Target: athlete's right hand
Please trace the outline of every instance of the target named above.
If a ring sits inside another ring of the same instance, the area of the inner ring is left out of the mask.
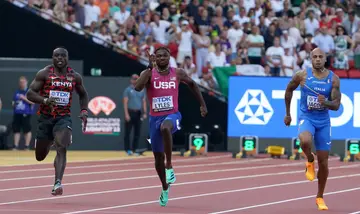
[[[51,108],[51,111],[53,111],[53,106],[56,105],[56,101],[54,97],[49,97],[51,98],[45,98],[43,102],[43,103]]]
[[[284,121],[284,122],[286,126],[290,126],[292,120],[291,116],[285,116]]]

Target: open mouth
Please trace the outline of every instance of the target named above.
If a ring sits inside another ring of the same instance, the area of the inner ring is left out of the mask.
[[[64,64],[64,62],[63,61],[59,61],[58,60],[57,65],[61,65],[60,66]]]

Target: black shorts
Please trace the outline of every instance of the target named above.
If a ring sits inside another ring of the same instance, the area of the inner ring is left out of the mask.
[[[27,133],[31,131],[31,115],[23,114],[15,114],[13,115],[13,119],[12,128],[14,133],[19,133],[22,131],[24,132],[22,133]]]
[[[40,115],[38,119],[38,124],[36,136],[36,139],[41,140],[54,140],[55,133],[64,129],[68,129],[72,130],[72,123],[71,116],[67,115],[68,116],[56,116],[56,117],[44,115]]]

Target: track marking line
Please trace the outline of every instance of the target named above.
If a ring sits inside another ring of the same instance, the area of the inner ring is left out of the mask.
[[[360,214],[360,211],[355,211],[357,212],[348,213],[351,214]]]
[[[282,167],[295,166],[302,165],[302,163],[292,163],[290,164],[283,164],[275,165],[277,164],[259,166],[249,167],[236,168],[217,170],[198,171],[190,172],[176,173],[176,175],[192,175],[210,173],[227,172],[240,171],[244,171],[248,170],[269,168]],[[158,178],[158,176],[156,175],[149,175],[145,176],[131,177],[124,178],[106,179],[102,180],[98,180],[78,182],[73,183],[63,184],[64,186],[68,185],[87,184],[103,182],[123,181],[126,180],[134,180],[150,178]],[[37,188],[48,187],[51,185],[42,185],[38,186],[20,187],[16,188],[0,189],[0,192],[18,190],[32,189]],[[16,178],[0,179],[0,181],[5,181],[24,180],[25,178],[24,176],[24,178]],[[85,175],[99,174],[103,174],[108,171],[98,171],[100,172],[92,173],[88,173]],[[350,168],[359,166],[357,165],[351,165],[349,166],[339,166],[341,167]],[[26,177],[28,180],[29,179],[40,178],[45,178],[43,177]],[[68,174],[64,177],[70,176],[80,175],[78,174]],[[182,168],[194,167],[196,165],[191,165]],[[244,164],[249,162],[239,162],[236,164],[244,163]],[[142,171],[152,170],[155,170],[152,168],[148,169]],[[137,169],[137,171],[140,171],[142,169]],[[46,178],[50,177],[54,177],[52,176],[47,176]],[[116,172],[122,172],[121,170],[120,170]],[[220,164],[218,162],[217,166]],[[206,166],[204,165],[199,165],[202,166]],[[80,174],[83,175],[85,174]]]
[[[301,180],[303,181],[299,181],[283,183],[274,184],[255,187],[234,190],[215,192],[207,193],[203,194],[191,195],[180,197],[173,198],[169,199],[169,201],[173,201],[187,199],[203,197],[208,196],[219,195],[231,193],[249,191],[261,189],[271,188],[275,188],[281,186],[286,186],[304,183],[308,183],[310,181],[306,180]],[[144,205],[156,203],[158,203],[158,200],[154,200],[152,201],[148,201],[130,204],[100,208],[95,209],[83,210],[71,212],[63,213],[64,214],[74,214],[83,213],[94,212],[112,209],[130,207]],[[356,177],[360,176],[360,174],[355,174],[351,175],[339,176],[329,177],[328,180],[342,179],[343,178]],[[356,188],[353,188],[357,190],[359,189],[360,191],[360,187]],[[312,196],[307,196],[310,197],[314,197]],[[317,179],[313,180],[316,181]]]
[[[155,167],[150,167],[152,168],[139,168],[133,169],[135,168],[129,169],[119,170],[99,171],[100,170],[95,171],[79,173],[73,173],[65,174],[64,177],[80,176],[89,175],[103,174],[120,173],[124,172],[145,171],[153,171]],[[206,164],[198,164],[182,165],[175,167],[178,168],[187,168],[198,167],[209,166],[230,165],[239,165],[257,162],[261,162],[263,160],[248,160],[250,161],[232,162],[225,162]],[[10,178],[0,179],[0,182],[5,181],[14,181],[21,180],[34,179],[47,178],[51,178],[55,176],[53,175],[45,175],[43,176],[22,177]]]
[[[59,210],[61,209],[55,210],[57,209],[49,210],[45,210],[47,209],[42,210],[36,209],[0,209],[0,213],[4,212],[8,213],[13,212],[21,212],[26,213],[39,212],[37,213],[43,212],[50,213],[69,212],[66,210]],[[157,212],[130,212],[124,211],[120,212],[114,211],[106,211],[102,212],[99,212],[104,214],[106,213],[109,214],[160,214]],[[186,213],[168,212],[166,213],[169,214],[186,214]]]
[[[123,189],[112,190],[93,192],[85,193],[81,193],[69,195],[64,195],[60,197],[49,197],[43,198],[31,199],[16,201],[6,202],[0,203],[0,206],[5,205],[25,203],[32,202],[49,200],[53,200],[61,198],[69,198],[86,196],[104,194],[111,193],[124,192],[149,189],[157,188],[161,188],[161,185],[154,185],[152,186],[147,186],[131,188]],[[241,176],[215,179],[186,182],[173,184],[172,186],[178,186],[195,184],[204,183],[209,183],[223,181],[235,180],[251,178],[265,177],[267,176],[282,175],[298,173],[304,173],[304,170],[299,170],[297,171],[288,171],[276,173],[271,173],[252,175]],[[351,177],[360,176],[360,174],[354,174],[356,175],[342,176],[332,177],[333,179],[338,178]],[[339,167],[328,168],[333,170],[336,169],[351,168],[351,166],[343,166]],[[251,188],[247,188],[244,190],[261,189],[260,187],[253,187]],[[233,192],[242,191],[240,190],[233,190],[229,191],[223,191],[229,193]],[[307,181],[298,181],[293,184],[300,183],[310,182],[306,180]],[[262,186],[265,187],[271,187],[275,185],[273,185]],[[287,184],[292,184],[291,182]],[[356,166],[360,166],[360,164]]]
[[[315,195],[307,195],[309,196],[298,197],[285,200],[271,202],[262,204],[258,204],[251,206],[244,207],[228,210],[221,211],[219,212],[214,212],[208,214],[220,214],[233,212],[238,211],[251,209],[268,206],[279,204],[296,201],[312,198],[317,196]],[[356,191],[360,190],[360,187],[356,187],[358,188],[344,189],[342,190],[325,193],[323,194],[326,195],[332,195],[344,193],[349,192]]]
[[[80,173],[73,173],[65,174],[64,177],[79,176],[89,175],[102,174],[120,173],[123,172],[144,171],[152,171],[154,170],[153,166],[152,168],[146,168],[130,169],[120,170],[100,171],[98,170],[96,171]],[[235,162],[237,161],[229,162],[214,163],[208,164],[196,164],[184,165],[176,167],[175,169],[180,168],[189,168],[196,167],[209,166],[230,165],[239,165],[264,161],[264,159],[254,159],[252,160],[245,161]],[[15,181],[33,179],[51,178],[55,176],[53,175],[45,175],[43,176],[22,177],[10,178],[0,179],[0,182],[9,181]],[[275,161],[274,163],[265,165],[266,166],[257,166],[245,168],[243,169],[254,169],[271,168],[279,166],[294,166],[303,164],[304,163],[299,163],[283,164],[275,165],[277,164]],[[329,161],[339,160],[337,159],[329,159]],[[233,171],[242,170],[240,169],[233,169]],[[271,158],[268,159],[271,160]]]
[[[145,164],[152,164],[155,162],[153,161],[149,161],[145,162],[132,162],[116,164],[99,164],[95,165],[79,166],[70,166],[65,169],[79,169],[96,168],[100,167],[121,166],[133,166]],[[218,156],[210,157],[204,158],[206,157],[197,157],[189,159],[185,159],[175,160],[172,162],[177,163],[184,162],[201,161],[218,159],[222,158],[229,157],[228,155],[224,155],[222,156]],[[29,169],[19,170],[6,170],[0,171],[0,174],[13,173],[33,172],[38,171],[49,171],[54,170],[53,166],[48,168]],[[105,161],[88,161],[91,162],[107,162]],[[118,160],[130,160],[128,159],[115,159]],[[28,165],[15,165],[18,166],[30,166]],[[76,162],[69,162],[68,164],[74,163],[78,163]],[[0,165],[0,170],[2,168],[1,167],[5,167]],[[37,164],[30,164],[35,166]],[[109,161],[113,161],[111,160],[106,160]],[[43,164],[45,163],[41,163],[39,164]],[[50,163],[46,163],[44,164],[48,164]]]

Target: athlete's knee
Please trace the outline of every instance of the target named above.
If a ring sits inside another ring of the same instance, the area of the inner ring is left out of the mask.
[[[41,161],[43,161],[46,157],[46,155],[42,154],[35,153],[37,154],[34,156],[36,156],[36,160],[40,162]]]
[[[299,136],[300,141],[302,149],[303,148],[305,147],[306,148],[311,147],[312,140],[312,136],[311,133],[307,132],[302,132]]]
[[[59,131],[55,133],[55,145],[57,150],[60,149],[64,150],[65,149],[70,145],[72,140],[71,138],[72,133],[71,130],[67,129],[66,129]]]
[[[160,129],[161,133],[171,133],[172,128],[173,124],[172,126],[172,121],[168,120],[165,120],[161,125]]]

